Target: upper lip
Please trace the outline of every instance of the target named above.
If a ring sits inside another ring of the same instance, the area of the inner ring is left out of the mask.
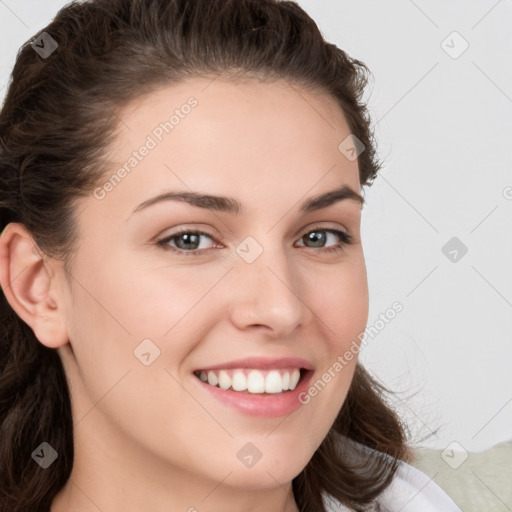
[[[251,357],[241,359],[233,360],[214,365],[198,368],[198,370],[206,370],[228,369],[243,368],[266,369],[277,369],[289,367],[303,368],[307,370],[314,370],[312,363],[305,359],[296,357],[274,358]]]

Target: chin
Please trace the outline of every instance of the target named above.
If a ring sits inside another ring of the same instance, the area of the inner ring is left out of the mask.
[[[283,485],[290,482],[301,473],[313,454],[303,454],[302,456],[296,452],[292,456],[288,453],[273,452],[271,457],[267,457],[263,454],[259,460],[250,467],[244,467],[244,463],[240,463],[233,467],[225,466],[225,474],[232,472],[226,480],[226,483],[235,487],[242,487],[249,490],[259,490],[274,488],[279,484]]]
[[[248,490],[259,490],[272,489],[279,485],[285,485],[292,481],[304,468],[302,466],[298,467],[289,467],[277,469],[269,465],[256,470],[255,466],[249,470],[239,469],[235,471],[227,478],[225,483],[233,487],[242,488]]]

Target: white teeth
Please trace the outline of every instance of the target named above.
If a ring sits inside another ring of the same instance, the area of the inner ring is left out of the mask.
[[[219,387],[222,389],[226,390],[230,388],[232,383],[232,381],[228,374],[225,371],[221,370],[219,374],[218,381],[219,379]]]
[[[216,386],[218,383],[218,379],[216,375],[213,371],[209,371],[208,374],[208,383],[213,386]]]
[[[242,391],[247,390],[248,386],[247,381],[247,379],[245,375],[242,371],[235,371],[233,375],[232,382],[232,389],[236,391]]]
[[[290,377],[290,389],[295,389],[300,378],[300,371],[297,369],[295,369]]]
[[[247,388],[250,393],[261,393],[265,392],[265,379],[262,373],[256,370],[251,370],[248,376],[247,383]]]
[[[261,393],[276,394],[281,392],[295,389],[300,379],[300,370],[296,368],[292,370],[278,370],[262,371],[254,369],[250,370],[237,369],[233,370],[211,370],[207,372],[201,371],[199,375],[200,380],[213,386],[217,386],[224,390],[232,389],[235,391],[246,391],[250,393]]]
[[[279,393],[283,391],[282,380],[281,376],[277,370],[270,371],[265,380],[265,393]]]
[[[282,377],[282,387],[283,391],[286,390],[290,389],[290,376],[289,372],[285,372]]]

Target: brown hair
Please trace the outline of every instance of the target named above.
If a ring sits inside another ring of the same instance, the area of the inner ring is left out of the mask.
[[[358,158],[361,185],[371,185],[379,168],[367,108],[361,99],[370,74],[366,66],[323,38],[315,23],[295,2],[274,0],[87,0],[66,5],[43,31],[59,44],[49,56],[35,52],[34,37],[20,48],[0,116],[0,231],[10,222],[20,222],[29,230],[42,253],[70,263],[77,236],[74,200],[90,194],[109,168],[104,156],[119,127],[116,111],[140,95],[193,76],[214,74],[229,77],[283,78],[294,84],[329,94],[342,108],[352,133],[366,146]],[[15,313],[0,293],[0,512],[49,511],[53,499],[69,478],[73,462],[73,427],[67,379],[57,352],[40,344],[31,329]],[[306,467],[293,481],[295,499],[302,512],[326,512],[321,497],[326,492],[354,510],[368,510],[393,477],[399,460],[408,460],[405,431],[399,419],[385,401],[384,391],[358,363],[348,395],[334,424]],[[46,440],[60,455],[47,472],[30,458],[34,449]],[[372,451],[359,450],[355,461],[351,446],[365,446]]]

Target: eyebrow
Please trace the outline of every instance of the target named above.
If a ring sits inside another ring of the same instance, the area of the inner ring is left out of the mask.
[[[134,209],[132,213],[140,211],[160,202],[171,200],[185,202],[193,206],[219,212],[223,212],[233,214],[241,214],[244,210],[242,204],[234,198],[205,194],[194,192],[175,192],[169,191],[149,199],[140,204]],[[353,200],[363,205],[365,201],[363,197],[347,185],[343,185],[339,188],[311,198],[301,204],[299,212],[307,213],[319,210],[330,206],[340,201],[347,200]]]

